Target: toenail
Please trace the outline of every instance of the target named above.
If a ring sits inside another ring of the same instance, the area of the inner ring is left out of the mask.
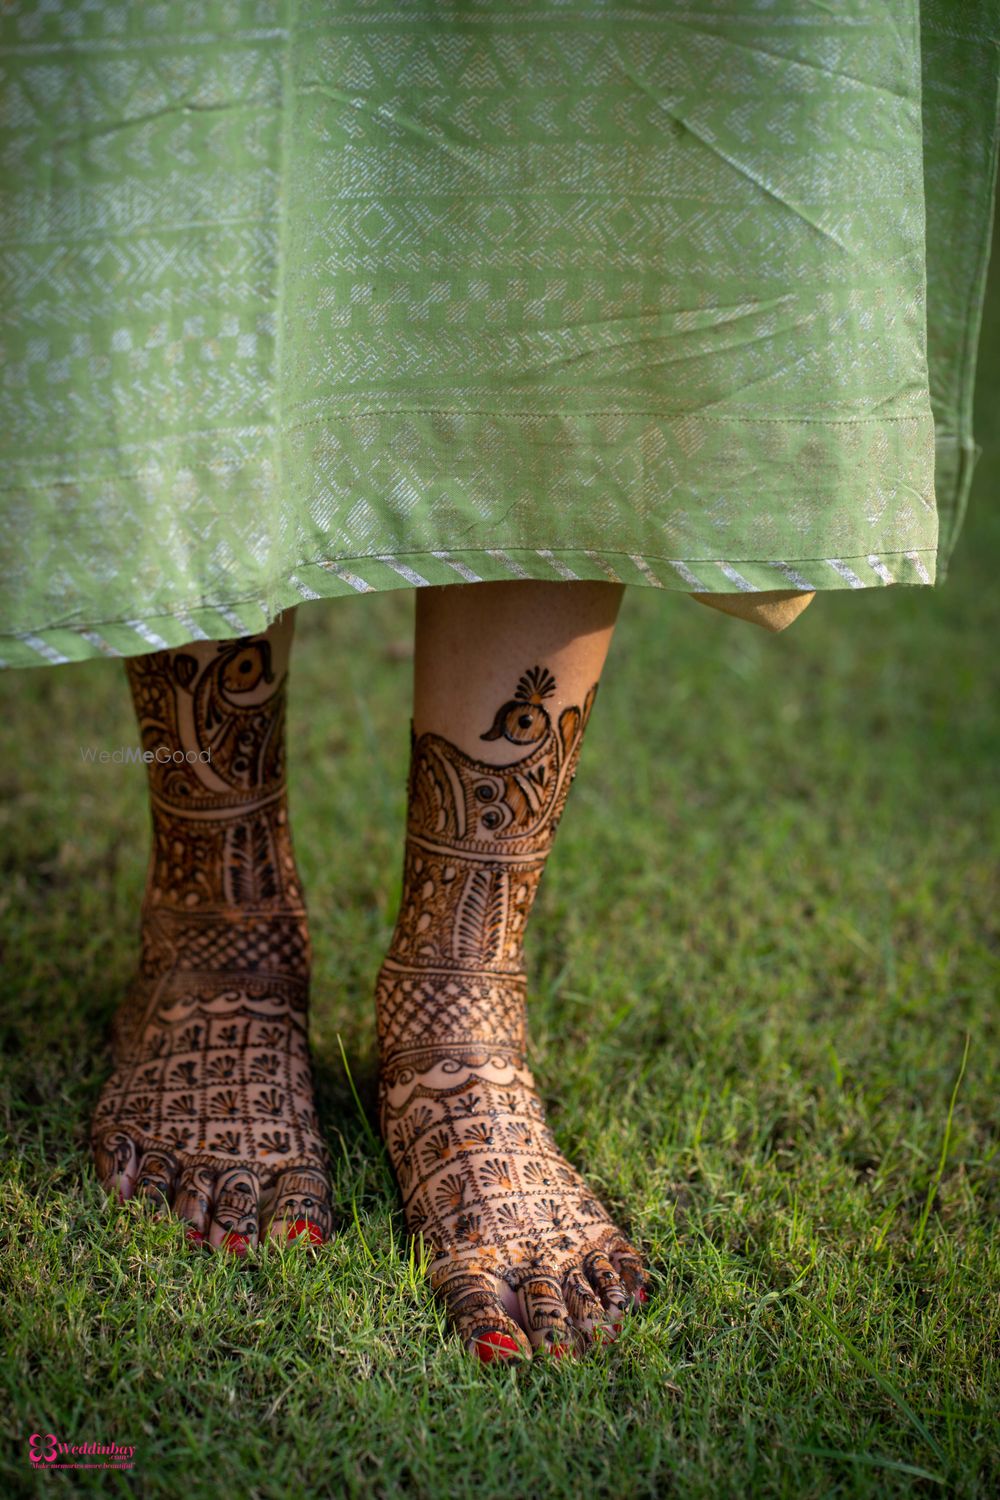
[[[643,1288],[641,1287],[637,1289],[635,1294],[636,1298],[640,1304],[644,1304],[648,1302],[649,1298],[648,1292]]]
[[[204,1242],[205,1236],[203,1232],[194,1228],[188,1228],[186,1234],[187,1241],[191,1244],[200,1244]]]
[[[554,1343],[548,1346],[548,1352],[554,1357],[561,1357],[569,1355],[571,1352],[570,1347],[563,1343]]]
[[[247,1254],[249,1246],[249,1237],[230,1230],[222,1240],[222,1247],[232,1253],[241,1257]]]
[[[308,1240],[310,1244],[319,1245],[325,1243],[325,1237],[319,1226],[307,1219],[299,1218],[287,1230],[286,1239],[290,1242],[302,1237]]]
[[[599,1325],[593,1329],[592,1336],[593,1343],[597,1346],[607,1343],[612,1343],[616,1341],[619,1331],[615,1326]]]
[[[483,1363],[488,1363],[497,1358],[506,1359],[512,1355],[519,1355],[521,1351],[516,1341],[509,1336],[498,1331],[492,1331],[477,1337],[474,1341],[475,1352]]]

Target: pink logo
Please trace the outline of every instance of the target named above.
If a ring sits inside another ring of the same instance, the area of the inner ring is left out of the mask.
[[[74,1443],[64,1442],[52,1433],[41,1434],[36,1432],[28,1437],[29,1462],[37,1468],[43,1465],[50,1465],[55,1468],[98,1469],[132,1469],[135,1450],[134,1445],[124,1445],[113,1442],[108,1443],[92,1440]]]
[[[49,1433],[43,1437],[36,1433],[29,1438],[29,1454],[32,1464],[49,1463],[54,1461],[57,1456],[57,1440],[54,1434]],[[44,1442],[47,1446],[44,1452],[38,1450],[38,1445]]]

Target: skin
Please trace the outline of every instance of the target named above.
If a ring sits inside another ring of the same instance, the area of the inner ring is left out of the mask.
[[[518,582],[422,590],[417,599],[413,741],[402,906],[377,989],[381,1127],[399,1181],[408,1225],[431,1253],[430,1280],[460,1338],[482,1359],[582,1353],[594,1342],[614,1337],[626,1311],[646,1298],[641,1257],[555,1144],[526,1059],[526,996],[522,936],[569,788],[621,602],[622,587],[600,583],[555,584]]]
[[[623,586],[600,582],[551,583],[528,580],[421,589],[416,596],[413,725],[416,735],[432,730],[482,760],[499,765],[510,758],[511,745],[503,740],[482,741],[481,737],[527,666],[543,662],[558,686],[544,705],[550,716],[568,706],[581,704],[603,669],[624,594]]]
[[[333,1227],[326,1150],[317,1126],[307,1034],[309,934],[288,828],[284,767],[284,699],[293,621],[289,615],[264,634],[244,641],[203,643],[133,659],[126,666],[149,770],[153,840],[141,920],[142,951],[138,972],[112,1027],[114,1072],[102,1091],[92,1126],[92,1147],[101,1183],[124,1200],[139,1193],[187,1223],[190,1241],[243,1254],[263,1237],[326,1239]]]
[[[411,765],[402,904],[375,995],[380,1049],[379,1117],[411,1230],[431,1253],[430,1280],[460,1338],[481,1359],[580,1352],[616,1332],[626,1311],[647,1298],[641,1257],[555,1144],[527,1062],[523,934],[577,764],[624,591],[612,583],[519,581],[423,589],[417,594]],[[201,642],[127,663],[144,748],[167,754],[149,767],[154,837],[141,922],[143,959],[113,1026],[113,1071],[95,1111],[91,1142],[101,1182],[122,1199],[141,1193],[186,1223],[191,1241],[243,1253],[264,1238],[324,1240],[333,1232],[327,1157],[316,1119],[307,1035],[309,936],[288,826],[284,776],[284,697],[294,619],[290,611],[259,636],[236,642]],[[782,590],[774,594],[693,596],[773,630],[785,628],[813,596]]]

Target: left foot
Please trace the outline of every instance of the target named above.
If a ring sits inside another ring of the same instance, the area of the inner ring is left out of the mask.
[[[390,950],[380,972],[377,997],[380,1040],[380,1110],[382,1130],[402,1193],[408,1226],[433,1251],[429,1277],[464,1342],[485,1361],[538,1351],[567,1354],[614,1335],[626,1309],[647,1299],[641,1259],[555,1143],[526,1060],[522,934],[572,777],[595,688],[580,709],[565,708],[554,726],[542,702],[555,686],[548,674],[535,669],[522,678],[514,698],[501,707],[483,739],[505,738],[529,753],[501,767],[475,761],[439,735],[424,734],[413,744],[403,899]]]

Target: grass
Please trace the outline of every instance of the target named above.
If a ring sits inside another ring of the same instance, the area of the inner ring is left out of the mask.
[[[294,1246],[237,1262],[186,1253],[176,1226],[102,1201],[85,1149],[88,1118],[107,1069],[106,1028],[132,968],[146,847],[143,769],[82,763],[80,745],[110,748],[135,740],[121,666],[113,662],[13,674],[0,681],[5,943],[0,1211],[1,1384],[11,1438],[4,1459],[9,1491],[268,1496],[796,1496],[996,1495],[1000,1482],[997,1037],[997,559],[1000,386],[984,380],[979,432],[990,439],[947,586],[823,595],[787,634],[775,638],[674,596],[630,593],[530,935],[534,1061],[558,1136],[650,1258],[655,1298],[614,1347],[582,1364],[480,1369],[449,1338],[406,1241],[391,1178],[371,1130],[374,1055],[370,992],[399,894],[412,599],[405,593],[302,609],[292,677],[292,810],[315,936],[314,1034],[321,1107],[333,1153],[342,1233],[318,1255]],[[135,1473],[28,1472],[27,1435],[51,1431],[64,1440],[135,1444]]]

